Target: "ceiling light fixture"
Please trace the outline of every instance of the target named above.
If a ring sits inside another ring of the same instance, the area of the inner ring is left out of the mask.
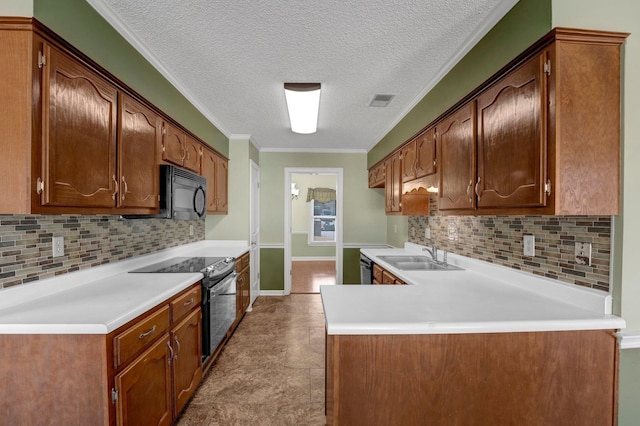
[[[321,83],[284,83],[284,89],[291,127],[292,132],[303,134],[308,134],[315,133],[317,128]]]

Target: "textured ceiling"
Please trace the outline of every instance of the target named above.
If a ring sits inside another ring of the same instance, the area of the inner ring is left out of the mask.
[[[95,9],[175,85],[195,106],[227,136],[246,135],[261,149],[304,150],[370,150],[518,0],[278,0],[188,0],[87,0]],[[322,82],[318,132],[311,135],[298,135],[290,132],[283,89],[283,82]],[[388,108],[372,108],[367,105],[376,93],[396,95]]]

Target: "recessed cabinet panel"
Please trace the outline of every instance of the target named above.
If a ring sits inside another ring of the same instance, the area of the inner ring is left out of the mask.
[[[162,156],[162,160],[182,166],[186,155],[185,145],[186,141],[186,135],[182,130],[165,121],[164,126],[163,149]]]
[[[195,391],[202,378],[202,336],[201,313],[200,309],[195,310],[173,329],[171,335],[171,342],[174,354],[173,363],[174,394],[175,414],[179,414]]]
[[[416,142],[417,141],[413,140],[402,148],[401,152],[402,160],[402,182],[410,181],[416,178]]]
[[[401,212],[401,195],[402,185],[401,152],[399,151],[395,153],[385,161],[385,200],[386,214],[397,214]]]
[[[119,108],[119,133],[118,144],[120,185],[118,201],[118,206],[125,207],[135,207],[158,208],[159,182],[159,168],[156,160],[157,156],[157,149],[161,140],[161,119],[159,115],[126,95],[121,94]]]
[[[544,53],[530,60],[494,84],[477,98],[478,107],[478,177],[476,191],[478,207],[540,207],[546,204],[544,189],[547,174],[546,165],[547,139],[545,124],[547,111],[546,82],[544,67],[546,56]]]
[[[475,113],[475,102],[472,101],[441,121],[436,125],[437,145],[440,175],[439,192],[439,210],[456,209],[475,209],[474,187],[476,172],[475,160],[476,152]]]
[[[216,161],[215,185],[216,197],[216,209],[218,214],[227,214],[228,210],[228,161],[224,158],[217,156]]]
[[[432,127],[416,138],[416,178],[424,177],[425,176],[435,174],[437,170],[435,161],[436,159],[436,151],[435,128]]]
[[[188,169],[196,173],[200,173],[201,163],[201,146],[199,142],[190,136],[186,136],[185,143],[185,155],[184,162],[183,166]]]
[[[44,191],[43,204],[54,206],[108,207],[114,207],[117,195],[116,148],[117,89],[95,73],[51,46],[45,44],[44,51],[48,60],[45,68],[43,82],[43,125]]]

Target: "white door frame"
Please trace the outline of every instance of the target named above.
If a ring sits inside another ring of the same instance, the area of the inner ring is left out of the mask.
[[[260,167],[254,161],[250,159],[250,207],[250,301],[249,310],[252,310],[252,305],[255,300],[260,294]]]
[[[288,296],[291,292],[291,256],[292,247],[291,238],[292,231],[291,204],[291,188],[292,174],[310,174],[314,173],[331,174],[336,174],[336,241],[335,245],[336,249],[336,284],[342,284],[343,280],[343,168],[306,167],[285,167],[284,192],[284,279],[284,294]]]

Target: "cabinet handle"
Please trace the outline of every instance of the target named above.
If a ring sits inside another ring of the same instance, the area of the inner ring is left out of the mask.
[[[174,352],[170,342],[171,341],[167,341],[167,345],[169,349],[170,353],[170,357],[168,359],[168,365],[171,365],[171,362],[174,357]]]
[[[188,157],[187,158],[188,152],[183,146],[182,151],[182,155],[181,160],[184,161],[186,157],[187,159]]]
[[[194,298],[191,298],[189,301],[184,303],[183,306],[184,307],[186,307],[190,305],[194,302]]]
[[[115,175],[113,175],[112,178],[115,185],[115,190],[113,194],[112,195],[112,199],[115,200],[116,198],[116,196],[119,190],[119,187],[118,182]]]
[[[146,332],[142,333],[139,335],[139,339],[143,339],[154,333],[156,329],[156,325],[154,325],[151,329]]]
[[[174,336],[174,340],[176,344],[177,348],[174,358],[176,361],[178,358],[178,354],[180,353],[181,349],[180,344],[178,340],[177,336]]]
[[[473,180],[470,180],[469,184],[468,185],[466,193],[468,197],[469,202],[472,203],[471,191],[473,186]]]
[[[123,186],[123,191],[121,195],[122,202],[123,200],[124,202],[126,194],[128,191],[128,186],[125,179],[124,174],[121,178]]]
[[[479,186],[481,182],[481,177],[478,177],[477,184],[476,182],[475,188],[475,192],[477,196],[478,200],[479,201],[480,201],[481,195],[482,190],[479,190]]]

